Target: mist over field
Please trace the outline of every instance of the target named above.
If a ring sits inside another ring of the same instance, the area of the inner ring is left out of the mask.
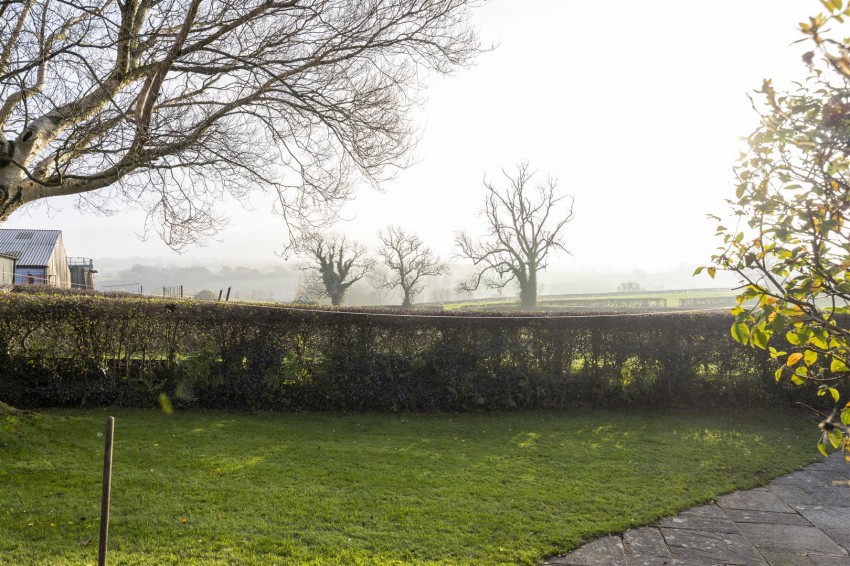
[[[298,262],[281,260],[277,265],[270,262],[241,265],[224,265],[212,262],[202,265],[193,262],[192,258],[150,258],[106,259],[96,261],[95,267],[98,271],[95,281],[97,287],[137,292],[140,285],[144,294],[161,294],[163,287],[183,286],[185,296],[193,296],[203,290],[217,292],[231,287],[231,299],[286,302],[298,299],[305,275],[298,267]],[[723,279],[720,273],[715,281],[705,275],[693,277],[694,266],[684,265],[664,270],[638,269],[619,269],[615,266],[598,265],[583,267],[574,271],[567,269],[554,269],[541,274],[540,295],[614,293],[625,282],[637,283],[641,291],[658,291],[703,288],[731,289],[735,281]],[[488,297],[515,298],[518,292],[514,287],[507,287],[500,293],[494,290],[483,289],[473,294],[458,292],[457,285],[472,270],[468,264],[451,263],[449,276],[426,280],[424,293],[417,297],[417,303],[438,303]],[[354,285],[346,297],[346,303],[352,305],[400,304],[400,294],[385,289],[380,297],[374,288],[366,282],[362,281]]]

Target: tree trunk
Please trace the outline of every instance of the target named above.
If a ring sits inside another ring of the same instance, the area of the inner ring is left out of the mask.
[[[411,297],[409,289],[403,289],[404,293],[404,296],[403,301],[401,306],[404,307],[411,307],[412,305]]]
[[[523,310],[535,310],[537,307],[537,290],[536,271],[530,269],[530,271],[527,281],[518,280],[520,284],[520,305]]]

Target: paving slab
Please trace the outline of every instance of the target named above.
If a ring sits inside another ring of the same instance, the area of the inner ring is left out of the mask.
[[[814,566],[815,563],[806,555],[784,553],[782,552],[762,552],[763,555],[770,566]]]
[[[809,555],[814,555],[848,557],[847,551],[840,546],[819,528],[808,526],[753,523],[742,523],[738,525],[743,533],[756,548],[767,551],[783,551]]]
[[[683,514],[673,517],[669,517],[661,520],[658,524],[662,527],[682,529],[699,530],[708,532],[731,533],[738,533],[738,529],[733,521],[725,517],[721,519],[709,518],[698,516],[690,516]]]
[[[798,471],[775,479],[768,483],[767,488],[772,490],[773,486],[778,485],[788,485],[802,488],[803,489],[815,489],[819,486],[818,479],[809,473],[808,472],[810,468],[808,468],[804,471]],[[827,468],[825,469],[832,470],[832,468]]]
[[[834,468],[824,466],[824,469],[814,470],[809,470],[808,472],[818,483],[834,484],[847,481],[847,477]]]
[[[654,559],[656,564],[665,559],[673,559],[672,554],[665,541],[660,529],[653,527],[645,527],[626,531],[623,536],[623,542],[627,561],[630,565]]]
[[[799,506],[795,508],[800,515],[808,520],[812,525],[822,528],[846,529],[850,533],[850,506],[846,507],[832,506],[819,506]]]
[[[781,499],[781,501],[792,507],[801,506],[813,506],[828,502],[827,498],[821,495],[814,489],[810,491],[802,488],[790,485],[775,485],[771,487],[772,493]]]
[[[837,452],[831,454],[821,462],[820,462],[814,466],[823,466],[837,471],[849,479],[850,479],[850,466],[841,453]],[[819,467],[815,467],[814,469],[820,469]]]
[[[724,495],[718,498],[717,503],[721,509],[730,509],[763,511],[781,513],[794,513],[794,510],[772,491],[760,490],[750,490],[741,492],[739,491]]]
[[[679,529],[662,528],[662,533],[674,557],[686,561],[690,560],[713,561],[724,564],[732,564],[746,566],[767,566],[768,564],[759,551],[741,533],[721,533]]]
[[[562,557],[556,557],[548,560],[543,564],[550,565],[591,566],[596,566],[604,564],[612,566],[628,566],[622,540],[619,536],[606,536],[592,541],[570,554]]]
[[[590,542],[571,553],[550,558],[545,564],[568,566],[707,566],[711,565],[768,566],[850,566],[850,486],[845,486],[850,478],[850,465],[839,455],[832,455],[807,468],[773,480],[764,487],[722,495],[716,502],[698,506],[661,520],[654,525],[630,530],[621,535],[610,535]]]
[[[680,515],[691,516],[697,516],[718,519],[723,519],[727,518],[726,513],[715,504],[711,502],[711,504],[702,505],[685,510],[680,513]]]
[[[766,511],[727,509],[726,513],[731,520],[737,523],[745,522],[748,523],[764,523],[811,526],[811,523],[802,515],[795,513],[781,513]]]
[[[850,558],[822,557],[815,556],[811,556],[810,559],[817,566],[850,566]]]

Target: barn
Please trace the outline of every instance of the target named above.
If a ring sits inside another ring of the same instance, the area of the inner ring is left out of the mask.
[[[8,255],[0,254],[0,286],[8,286],[14,284],[16,258]]]
[[[57,230],[0,229],[0,254],[11,257],[16,258],[15,273],[15,284],[45,284],[68,289],[71,285],[71,277],[61,231]]]

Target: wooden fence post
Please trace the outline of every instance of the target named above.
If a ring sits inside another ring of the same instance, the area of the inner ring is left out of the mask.
[[[114,427],[114,417],[108,416],[106,422],[106,434],[104,455],[102,496],[98,566],[106,566],[109,511],[111,492],[112,460]]]

